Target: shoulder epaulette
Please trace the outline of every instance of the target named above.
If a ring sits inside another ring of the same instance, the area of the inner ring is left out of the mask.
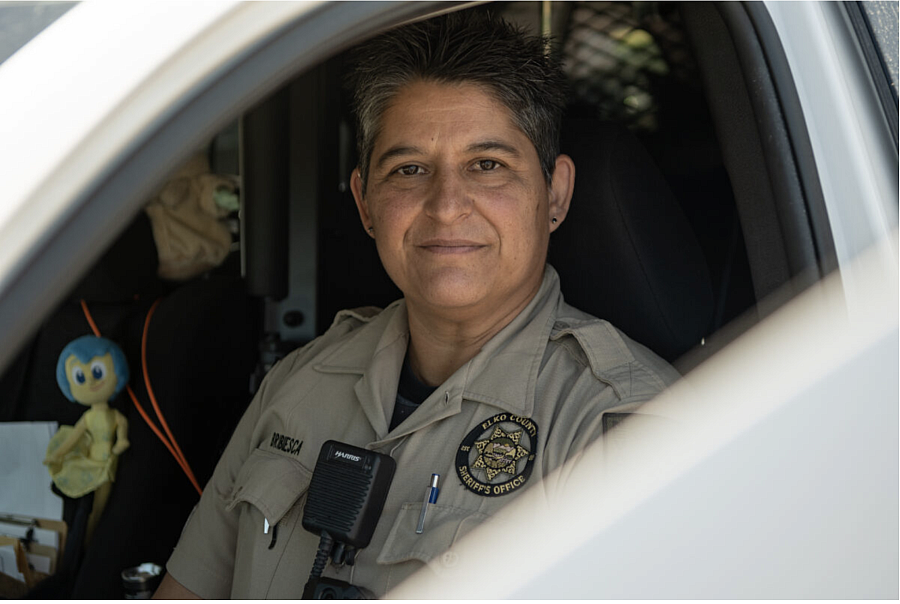
[[[361,323],[368,323],[375,316],[382,312],[382,309],[374,306],[364,306],[356,308],[340,310],[336,314],[332,323],[332,327],[349,320],[355,320]]]

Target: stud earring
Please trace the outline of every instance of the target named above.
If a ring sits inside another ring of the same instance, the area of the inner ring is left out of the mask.
[[[556,217],[553,217],[551,220],[552,224],[556,224],[558,221]]]

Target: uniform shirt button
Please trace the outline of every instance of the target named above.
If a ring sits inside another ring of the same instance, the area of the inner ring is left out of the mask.
[[[457,565],[459,558],[458,553],[451,551],[447,551],[442,554],[441,559],[442,564],[446,567],[451,568]]]

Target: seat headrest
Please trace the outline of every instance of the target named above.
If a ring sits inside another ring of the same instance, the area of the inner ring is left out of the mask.
[[[571,156],[576,166],[576,184],[568,216],[551,238],[548,259],[560,275],[562,292],[567,302],[584,311],[608,321],[667,360],[673,361],[708,335],[714,320],[714,301],[708,268],[697,239],[673,194],[650,156],[633,134],[621,126],[592,119],[569,119],[562,124],[561,151]]]

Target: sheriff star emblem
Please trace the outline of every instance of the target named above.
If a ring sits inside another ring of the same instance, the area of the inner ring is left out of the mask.
[[[498,426],[489,439],[476,441],[475,445],[480,454],[471,467],[485,469],[488,480],[493,480],[496,475],[502,472],[515,477],[516,471],[516,462],[531,453],[518,444],[523,434],[522,430],[507,432]]]
[[[530,419],[504,413],[496,415],[478,425],[464,438],[458,450],[456,464],[458,476],[467,489],[482,496],[497,496],[507,494],[523,486],[529,478],[533,465],[538,444],[538,429],[536,423]]]

